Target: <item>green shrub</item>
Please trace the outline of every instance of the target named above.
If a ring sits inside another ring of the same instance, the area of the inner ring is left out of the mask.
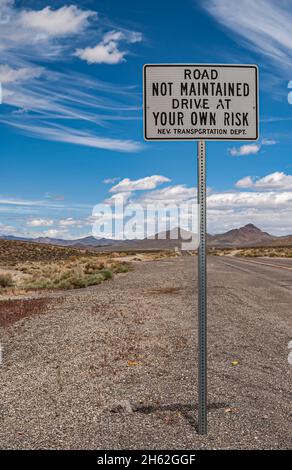
[[[126,263],[122,263],[124,264],[119,264],[113,267],[114,274],[115,273],[125,273],[129,271],[130,269],[130,265]]]
[[[38,280],[33,280],[29,282],[25,283],[23,287],[27,289],[51,289],[55,287],[53,283],[49,280],[45,279],[40,279]]]
[[[100,274],[103,276],[104,280],[108,280],[108,279],[112,278],[113,274],[109,269],[103,269],[99,271],[99,275]]]
[[[87,279],[87,285],[90,286],[97,285],[104,281],[105,280],[104,276],[100,273],[94,273],[96,274],[91,274],[86,277]]]
[[[72,288],[72,283],[71,285],[70,279],[62,279],[56,284],[55,284],[54,288],[62,289],[63,290],[67,290]]]
[[[88,284],[87,283],[86,277],[78,276],[72,276],[67,279],[67,282],[71,284],[71,288],[83,288],[87,287]],[[58,288],[58,285],[57,286]]]

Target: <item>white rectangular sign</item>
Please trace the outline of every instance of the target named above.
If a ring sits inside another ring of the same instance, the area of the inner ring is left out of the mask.
[[[257,140],[258,136],[258,69],[256,65],[223,65],[201,64],[153,64],[144,66],[144,136],[146,140],[192,140],[196,139],[215,140]]]

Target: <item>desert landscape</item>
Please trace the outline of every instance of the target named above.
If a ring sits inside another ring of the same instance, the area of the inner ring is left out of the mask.
[[[95,247],[82,248],[4,239],[0,240],[0,313],[2,361],[1,368],[1,448],[30,449],[173,449],[204,448],[213,449],[291,449],[291,373],[288,362],[288,343],[291,338],[292,266],[291,247],[260,246],[252,247],[209,247],[208,267],[209,367],[209,432],[207,436],[197,435],[197,272],[196,253],[175,250],[163,240],[168,249],[160,250],[109,250],[101,251]]]

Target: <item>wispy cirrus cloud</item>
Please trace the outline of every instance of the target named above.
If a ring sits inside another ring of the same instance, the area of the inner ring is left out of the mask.
[[[228,30],[247,47],[259,54],[266,57],[269,62],[275,63],[283,69],[287,70],[291,70],[292,49],[292,33],[291,26],[292,20],[291,3],[286,0],[241,0],[239,3],[232,0],[207,0],[202,3],[202,7],[224,27]]]
[[[113,137],[115,121],[139,119],[140,104],[139,98],[132,87],[114,85],[69,70],[65,73],[55,69],[50,64],[61,57],[65,61],[76,60],[73,56],[76,46],[92,41],[96,36],[102,38],[108,34],[109,40],[114,40],[113,30],[105,32],[97,12],[70,5],[55,9],[49,6],[39,10],[30,10],[18,7],[13,0],[0,0],[0,48],[1,52],[0,71],[0,81],[3,85],[3,103],[0,121],[33,137],[110,150],[128,152],[141,150],[142,145],[129,139],[124,140]],[[123,29],[119,34],[129,43],[137,42],[140,34]],[[107,129],[111,130],[111,136],[107,137]],[[83,129],[82,133],[77,131],[78,127]],[[59,125],[60,119],[64,124]]]
[[[123,140],[104,137],[98,137],[89,133],[66,127],[52,124],[49,126],[44,125],[24,124],[20,122],[9,123],[10,125],[17,128],[27,135],[33,136],[41,139],[78,145],[108,150],[114,150],[122,152],[134,152],[139,151],[141,147],[140,143],[130,140]]]
[[[103,183],[106,184],[114,184],[122,178],[119,177],[115,177],[111,178],[107,178],[103,180]]]
[[[41,75],[43,70],[42,67],[36,67],[32,66],[28,67],[13,68],[6,64],[0,66],[0,83],[4,85],[11,83],[17,83],[22,82],[36,78]]]

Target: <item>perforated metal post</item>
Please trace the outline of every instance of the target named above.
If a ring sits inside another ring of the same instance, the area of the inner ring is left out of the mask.
[[[198,141],[198,193],[199,215],[199,237],[198,260],[198,350],[198,430],[199,434],[207,434],[207,278],[206,255],[206,145],[205,141]]]

